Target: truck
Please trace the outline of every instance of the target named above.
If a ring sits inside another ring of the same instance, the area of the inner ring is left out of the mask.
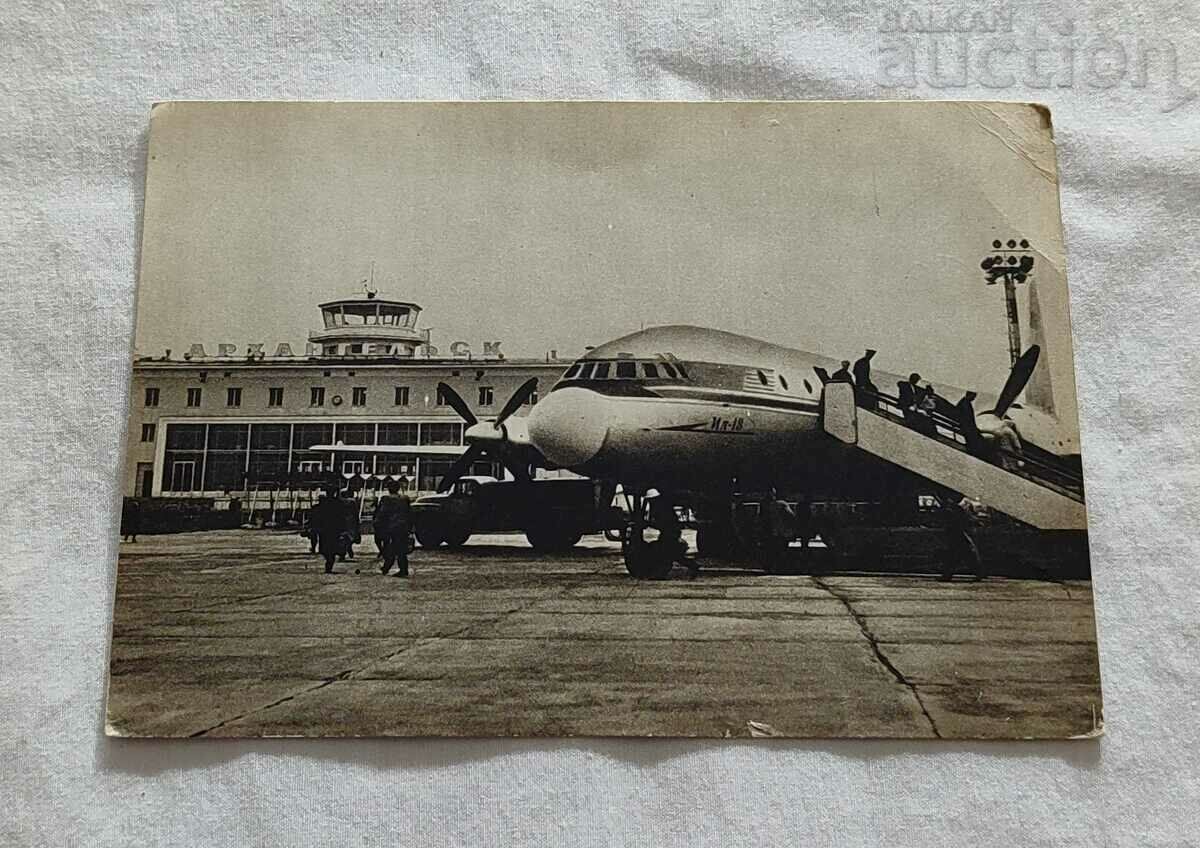
[[[541,551],[563,551],[575,546],[584,534],[602,532],[612,521],[608,507],[597,504],[596,484],[590,479],[497,480],[493,477],[465,476],[458,479],[448,491],[418,498],[413,505],[415,538],[424,547],[432,548],[444,544],[450,547],[461,547],[476,533],[522,531],[533,549]]]

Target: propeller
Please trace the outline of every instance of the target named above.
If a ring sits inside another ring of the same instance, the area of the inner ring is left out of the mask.
[[[1023,390],[1030,379],[1038,361],[1040,353],[1040,346],[1032,345],[1015,362],[1000,394],[994,409],[989,411],[1001,418]]]
[[[512,395],[504,405],[494,420],[480,422],[460,395],[448,384],[439,381],[437,388],[447,402],[463,419],[467,427],[464,437],[469,444],[467,451],[456,461],[443,477],[439,491],[447,491],[457,479],[467,472],[472,464],[485,456],[491,456],[500,462],[519,480],[526,481],[530,479],[528,464],[519,461],[511,449],[504,422],[516,412],[530,397],[537,388],[538,379],[533,377],[524,382]]]

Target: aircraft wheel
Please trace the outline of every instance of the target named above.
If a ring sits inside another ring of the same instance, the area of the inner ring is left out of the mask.
[[[623,547],[624,559],[628,573],[635,578],[659,580],[667,577],[673,565],[672,550],[666,542],[648,542],[640,541],[628,541]]]
[[[734,549],[734,540],[731,527],[716,525],[703,525],[696,532],[696,543],[697,551],[701,556],[719,558],[728,558],[732,556]]]
[[[568,550],[576,545],[580,541],[582,534],[578,532],[555,527],[532,527],[526,530],[526,537],[532,547],[538,551],[551,552]]]
[[[415,531],[416,538],[422,547],[427,548],[435,548],[442,544],[444,540],[443,535],[437,530],[431,527],[418,525]]]
[[[451,531],[445,534],[444,543],[451,548],[460,548],[466,543],[472,534],[469,530],[459,530],[457,531]]]

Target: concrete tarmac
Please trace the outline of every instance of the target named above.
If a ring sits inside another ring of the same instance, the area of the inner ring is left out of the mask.
[[[942,583],[925,576],[846,574],[778,577],[732,567],[703,570],[697,580],[634,581],[624,571],[618,545],[591,536],[569,554],[536,554],[519,535],[480,536],[460,550],[415,551],[409,580],[380,575],[369,535],[354,562],[341,564],[332,576],[295,533],[242,530],[143,537],[120,548],[107,720],[111,734],[133,736],[583,735],[1010,738],[1088,736],[1103,725],[1090,583],[1002,579]]]

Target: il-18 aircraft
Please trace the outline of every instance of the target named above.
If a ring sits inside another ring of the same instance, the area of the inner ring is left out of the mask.
[[[913,475],[830,437],[822,428],[822,391],[829,372],[840,364],[833,359],[727,332],[690,326],[663,326],[636,332],[595,348],[573,364],[527,417],[512,417],[537,387],[536,377],[521,385],[494,420],[479,421],[450,385],[440,384],[444,396],[468,424],[464,438],[470,447],[443,479],[446,488],[484,454],[497,459],[519,479],[528,479],[532,465],[566,469],[601,482],[610,500],[618,484],[630,504],[624,535],[627,568],[637,577],[662,576],[672,565],[648,555],[642,542],[645,523],[641,499],[653,488],[673,506],[689,506],[701,520],[698,544],[701,550],[726,551],[732,544],[731,500],[736,492],[762,492],[773,486],[781,493],[830,494],[879,500],[882,493],[899,490]],[[1036,444],[1040,434],[1055,432],[1056,422],[1049,414],[1013,405],[1038,363],[1036,345],[1018,360],[994,403],[981,393],[981,410],[1017,417],[1024,436]],[[871,381],[882,387],[896,386],[899,376],[875,371]],[[938,396],[957,400],[963,390],[935,383]]]

